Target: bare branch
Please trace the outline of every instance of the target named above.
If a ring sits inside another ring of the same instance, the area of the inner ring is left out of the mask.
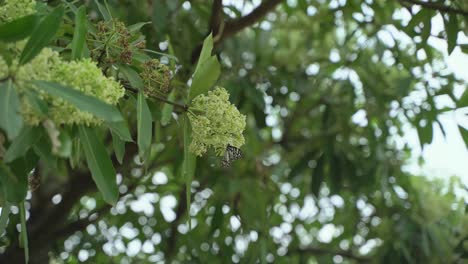
[[[221,40],[225,38],[233,35],[246,28],[247,27],[251,26],[257,22],[269,12],[273,10],[278,4],[282,2],[282,0],[265,0],[256,8],[252,12],[245,16],[231,21],[226,22],[225,26]]]
[[[213,34],[213,36],[216,36],[218,34],[223,17],[222,18],[223,12],[222,7],[223,9],[222,0],[214,0],[213,3],[212,7],[212,11],[210,21],[210,30]]]

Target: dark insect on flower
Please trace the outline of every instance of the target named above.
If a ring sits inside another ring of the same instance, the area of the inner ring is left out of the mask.
[[[242,158],[242,151],[238,148],[235,147],[228,144],[223,158],[221,161],[221,165],[223,168],[227,168],[231,167],[232,162],[234,161]]]

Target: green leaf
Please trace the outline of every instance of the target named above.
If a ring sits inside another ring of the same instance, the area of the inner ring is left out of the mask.
[[[191,129],[190,122],[187,116],[184,119],[184,152],[183,169],[182,171],[184,180],[185,180],[187,211],[187,215],[190,230],[191,228],[191,220],[190,216],[191,200],[191,184],[194,177],[195,170],[196,166],[196,156],[189,151],[189,147],[191,140]]]
[[[38,126],[32,127],[27,126],[23,128],[23,129],[20,133],[13,141],[6,152],[4,158],[6,162],[10,162],[16,159],[21,156],[25,155],[28,150],[39,140],[40,140],[43,135],[42,130]]]
[[[462,137],[464,141],[467,148],[468,148],[468,130],[463,127],[459,125],[458,126],[459,130]]]
[[[426,43],[428,38],[429,38],[431,32],[432,26],[432,15],[428,15],[424,20],[424,26],[423,24],[421,35],[423,43]],[[428,13],[431,14],[433,13]]]
[[[166,126],[166,125],[170,124],[172,117],[173,108],[174,106],[170,104],[164,104],[161,115],[161,121],[160,121],[162,126]],[[174,90],[169,94],[168,99],[170,101],[174,101],[175,97],[175,90]]]
[[[125,152],[125,141],[124,141],[117,135],[113,132],[111,131],[113,146],[116,157],[119,163],[121,164],[123,163],[123,159]]]
[[[321,185],[325,177],[325,155],[324,157],[323,153],[317,161],[317,164],[313,171],[311,185],[311,192],[316,196],[314,197],[318,197]]]
[[[29,251],[28,240],[26,222],[26,213],[25,206],[24,202],[21,202],[19,206],[20,212],[21,231],[20,238],[20,244],[24,249],[25,263],[28,264],[29,260]]]
[[[5,202],[5,204],[2,208],[1,214],[0,217],[0,237],[2,237],[2,236],[5,231],[8,221],[9,215],[11,211],[11,207],[9,203],[7,202]]]
[[[459,47],[461,48],[462,52],[468,54],[468,44],[460,44]]]
[[[84,48],[86,42],[87,26],[87,22],[86,9],[84,5],[82,5],[78,10],[76,14],[75,21],[75,28],[71,47],[72,49],[71,58],[74,59],[79,59],[82,57]]]
[[[80,138],[87,162],[89,168],[94,181],[99,190],[102,194],[105,201],[110,204],[114,205],[118,199],[118,188],[116,182],[116,173],[111,160],[104,146],[98,138],[92,128],[83,126],[79,126],[79,134]]]
[[[452,15],[448,15],[448,20],[444,19],[445,26],[445,30],[447,35],[448,49],[448,54],[450,55],[456,46],[457,44],[457,38],[459,29],[457,16],[454,14],[450,14]]]
[[[138,95],[137,108],[137,141],[139,149],[139,153],[140,157],[144,159],[148,153],[151,145],[152,137],[152,119],[150,110],[143,94],[141,91]]]
[[[46,165],[47,167],[55,169],[57,168],[57,160],[55,156],[54,155],[53,156],[51,143],[47,140],[39,140],[34,144],[33,149],[34,151]]]
[[[0,127],[5,131],[7,135],[9,140],[13,140],[19,133],[23,125],[23,121],[22,117],[20,113],[20,103],[15,89],[11,80],[0,84]]]
[[[151,24],[151,22],[141,22],[128,26],[128,28],[127,28],[130,34],[131,33],[138,32],[142,27],[148,24]]]
[[[220,66],[216,56],[211,56],[213,48],[213,39],[211,33],[204,41],[203,45],[196,68],[192,79],[192,83],[189,92],[189,101],[198,95],[206,92],[214,85],[218,78],[220,74]]]
[[[95,2],[97,6],[99,11],[104,19],[104,20],[108,21],[112,20],[112,18],[110,13],[106,6],[102,5],[99,1],[100,0],[95,0]]]
[[[162,33],[166,30],[167,22],[167,17],[169,13],[169,9],[168,9],[166,1],[162,0],[153,0],[152,3],[153,10],[152,11],[152,23],[154,28],[158,33]]]
[[[206,61],[211,58],[211,56],[213,48],[213,38],[211,32],[205,39],[203,43],[202,49],[198,60],[197,65],[195,69],[194,74],[196,74],[202,64]]]
[[[127,124],[126,121],[122,121],[118,122],[107,122],[106,125],[111,129],[112,133],[119,137],[122,140],[128,142],[133,142],[133,140]]]
[[[459,108],[468,107],[468,89],[466,89],[460,98],[456,103],[458,109]]]
[[[425,127],[417,126],[416,127],[418,135],[420,141],[421,149],[423,149],[425,144],[429,144],[432,142],[433,136],[433,127],[432,123],[428,123]]]
[[[192,82],[190,89],[190,94],[189,99],[191,100],[195,97],[200,94],[206,93],[216,82],[220,74],[220,66],[216,56],[212,56],[199,66],[201,67],[197,71],[193,77]]]
[[[34,58],[53,38],[58,30],[59,29],[64,12],[64,6],[60,6],[56,8],[48,15],[42,20],[39,23],[35,28],[30,37],[26,45],[23,50],[19,60],[19,64],[22,65],[28,62]]]
[[[31,89],[28,89],[24,91],[27,98],[28,103],[29,103],[35,112],[39,115],[44,116],[48,114],[48,108],[47,103],[46,103],[41,99],[39,97],[36,91],[35,91]]]
[[[144,86],[143,82],[141,78],[137,72],[131,67],[123,64],[121,64],[120,66],[119,64],[119,69],[122,73],[127,79],[132,87],[138,89],[138,90],[142,90]]]
[[[59,97],[67,101],[75,106],[80,110],[89,112],[93,114],[97,117],[109,122],[118,122],[124,120],[117,108],[102,101],[92,96],[87,95],[78,90],[56,83],[44,81],[33,81],[36,87],[50,94],[51,95]]]
[[[0,180],[2,184],[3,191],[5,195],[5,199],[9,202],[14,203],[18,203],[24,200],[26,196],[28,187],[28,179],[27,181],[28,174],[23,166],[25,165],[24,159],[18,159],[13,162],[8,166],[0,161]]]
[[[0,40],[7,42],[15,42],[23,39],[29,36],[33,31],[38,20],[38,16],[34,15],[28,15],[7,23],[0,25]]]

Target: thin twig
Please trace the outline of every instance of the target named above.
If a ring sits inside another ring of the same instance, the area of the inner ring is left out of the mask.
[[[155,95],[151,95],[150,98],[152,98],[162,102],[165,103],[181,108],[184,112],[187,112],[189,108],[188,106],[184,104],[180,104],[166,99]],[[123,85],[125,89],[138,94],[139,90],[126,84]]]

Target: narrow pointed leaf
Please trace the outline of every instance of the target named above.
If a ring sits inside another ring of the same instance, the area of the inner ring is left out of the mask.
[[[36,15],[28,15],[7,23],[0,25],[0,40],[7,42],[15,42],[23,39],[27,37],[31,34],[34,29],[36,24],[37,24],[38,18]]]
[[[122,121],[118,122],[107,122],[106,125],[111,129],[112,133],[119,137],[121,140],[129,142],[133,142],[133,140],[127,124],[126,121]]]
[[[117,135],[113,132],[111,132],[113,145],[115,154],[118,162],[121,164],[123,163],[123,159],[125,152],[125,141],[124,141]]]
[[[202,64],[211,57],[212,52],[213,48],[213,38],[211,32],[205,39],[203,43],[202,49],[198,60],[197,65],[195,69],[194,74],[196,74]]]
[[[42,130],[38,126],[34,127],[24,127],[20,134],[17,136],[7,150],[4,158],[6,162],[10,162],[26,154],[27,151],[39,140],[40,140],[43,135]]]
[[[4,194],[7,201],[13,203],[18,203],[24,200],[26,196],[27,192],[28,184],[27,177],[28,175],[24,173],[26,172],[21,170],[21,166],[24,165],[24,160],[20,159],[15,161],[9,166],[8,166],[0,161],[0,179]]]
[[[130,83],[131,86],[139,90],[143,89],[143,82],[141,78],[137,72],[132,68],[130,66],[124,65],[123,64],[119,66],[119,69],[124,76],[125,74],[125,76]]]
[[[14,139],[19,133],[23,125],[23,120],[20,114],[20,103],[15,89],[11,80],[0,84],[0,127],[5,131],[7,135],[9,140]]]
[[[454,14],[450,14],[448,20],[444,19],[445,25],[445,29],[447,36],[448,52],[449,56],[453,51],[457,44],[457,38],[459,29],[457,16]]]
[[[123,120],[123,118],[117,108],[102,101],[92,96],[87,95],[78,90],[56,83],[44,81],[34,81],[35,86],[51,95],[59,97],[67,101],[75,106],[80,110],[89,112],[93,114],[97,117],[109,122],[119,122]]]
[[[151,22],[141,22],[128,26],[128,30],[130,33],[137,32],[144,26],[148,24],[151,24]]]
[[[78,10],[76,14],[75,21],[75,28],[72,43],[72,53],[71,55],[72,59],[78,59],[82,57],[86,39],[87,27],[86,7],[83,4]]]
[[[193,77],[192,82],[190,89],[190,94],[189,99],[191,100],[195,97],[200,94],[206,93],[216,82],[220,74],[220,66],[216,56],[212,56],[203,63],[201,64],[199,69],[198,69]]]
[[[166,125],[170,124],[172,118],[172,114],[174,106],[170,104],[164,104],[164,105],[161,112],[161,121],[160,121],[162,126],[166,126]],[[169,94],[168,99],[170,101],[174,101],[175,97],[175,90],[174,90]]]
[[[138,132],[137,130],[138,137],[137,141],[139,149],[139,153],[140,157],[145,158],[147,153],[149,152],[150,147],[152,139],[152,120],[151,113],[149,109],[148,105],[144,97],[143,93],[140,92],[138,95],[137,108],[137,126]]]
[[[103,5],[100,0],[95,0],[95,2],[97,5],[98,9],[102,16],[103,16],[104,20],[108,21],[112,20],[110,13],[106,7],[106,6]]]
[[[118,199],[118,188],[116,182],[116,173],[110,158],[104,146],[98,138],[92,128],[83,126],[79,126],[79,135],[85,155],[87,163],[94,181],[99,190],[102,194],[105,201],[110,204],[115,204]]]
[[[34,58],[53,38],[58,30],[59,29],[64,12],[63,6],[60,6],[55,9],[41,21],[39,23],[34,29],[23,51],[19,60],[19,64],[22,65],[28,62]]]
[[[7,226],[8,221],[11,210],[11,207],[9,203],[7,201],[2,208],[2,209],[0,217],[0,237],[2,237],[3,233],[4,233]]]
[[[464,128],[465,127],[459,125],[458,127],[463,140],[464,141],[467,148],[468,148],[468,130]]]

